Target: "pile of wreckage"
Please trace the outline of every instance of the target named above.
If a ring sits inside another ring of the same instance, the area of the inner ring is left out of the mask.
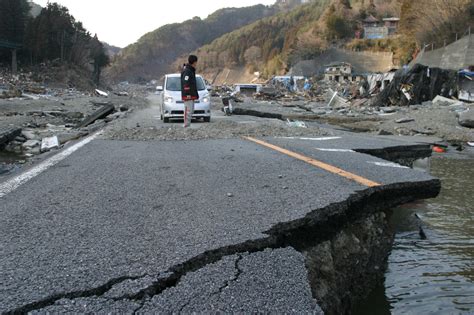
[[[259,111],[269,117],[291,116],[303,120],[316,117],[331,116],[361,119],[377,119],[377,116],[387,116],[433,106],[437,108],[448,108],[457,115],[458,125],[469,128],[474,128],[474,112],[471,105],[474,100],[474,67],[470,67],[457,71],[438,68],[416,64],[411,67],[405,67],[396,71],[359,75],[330,72],[325,74],[312,77],[280,76],[274,78],[263,84],[238,84],[231,88],[227,86],[221,87],[218,94],[233,93],[242,98],[247,97],[241,112],[248,113],[256,110],[255,105],[260,104]],[[415,119],[399,117],[395,121],[398,125]],[[432,130],[425,134],[435,134]],[[347,63],[340,63],[344,66],[349,67]]]
[[[406,68],[385,73],[376,73],[363,76],[342,77],[335,80],[331,77],[323,76],[310,78],[287,76],[275,77],[260,87],[253,94],[254,99],[260,101],[277,101],[281,102],[304,101],[308,103],[325,103],[332,107],[373,107],[377,108],[384,107],[420,105],[428,101],[432,101],[438,96],[457,101],[461,101],[469,103],[474,101],[474,67],[457,71],[433,68],[417,64],[410,69]],[[225,90],[232,90],[226,86]]]

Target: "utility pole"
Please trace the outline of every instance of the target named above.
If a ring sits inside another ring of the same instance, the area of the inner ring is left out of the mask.
[[[17,53],[18,49],[21,49],[21,44],[13,43],[8,41],[0,40],[0,48],[3,48],[10,49],[12,53],[12,74],[15,75],[16,75],[18,71],[17,60]]]
[[[12,49],[12,75],[17,75],[18,70],[17,67],[17,49]]]

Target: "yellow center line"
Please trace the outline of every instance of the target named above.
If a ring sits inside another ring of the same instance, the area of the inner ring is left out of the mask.
[[[243,137],[245,139],[276,151],[304,162],[332,173],[354,181],[368,187],[374,187],[381,186],[381,184],[370,180],[352,173],[348,172],[336,167],[314,159],[280,147],[251,137]]]

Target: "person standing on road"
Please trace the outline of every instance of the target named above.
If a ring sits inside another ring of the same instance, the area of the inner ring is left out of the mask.
[[[186,64],[181,74],[181,85],[182,99],[184,102],[184,128],[189,127],[191,124],[192,117],[194,112],[194,102],[199,99],[196,80],[196,69],[198,58],[194,55],[190,55],[188,59],[188,64]]]

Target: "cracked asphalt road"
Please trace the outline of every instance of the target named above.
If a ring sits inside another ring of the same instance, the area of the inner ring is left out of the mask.
[[[1,199],[0,208],[0,311],[105,312],[201,311],[274,312],[319,312],[318,304],[312,297],[302,256],[292,248],[279,249],[276,239],[280,227],[297,228],[304,218],[324,211],[329,206],[367,191],[367,187],[240,138],[192,141],[139,141],[95,140]],[[314,140],[272,138],[264,140],[380,182],[383,188],[401,185],[408,189],[413,185],[431,185],[434,179],[424,173],[391,166],[373,166],[384,161],[361,153],[318,151]],[[399,145],[396,141],[345,135],[340,138],[317,143],[317,147],[324,145],[333,148],[381,147]]]

